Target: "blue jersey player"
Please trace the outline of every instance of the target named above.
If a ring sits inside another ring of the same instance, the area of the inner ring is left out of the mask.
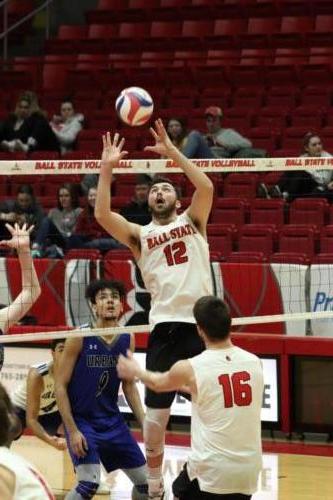
[[[137,443],[131,434],[117,405],[119,387],[121,382],[117,374],[116,365],[120,354],[126,355],[126,349],[134,350],[134,337],[129,334],[124,334],[67,339],[61,360],[55,377],[56,399],[65,427],[67,443],[76,472],[77,484],[66,496],[66,500],[92,499],[96,493],[100,480],[101,462],[108,473],[121,468],[133,482],[132,499],[137,500],[147,499],[147,488],[145,459]],[[123,302],[125,291],[123,284],[117,281],[95,280],[87,287],[86,297],[90,302],[96,318],[96,328],[118,327],[118,320],[123,310]],[[122,386],[127,402],[142,427],[144,415],[138,391],[135,382],[123,382]]]

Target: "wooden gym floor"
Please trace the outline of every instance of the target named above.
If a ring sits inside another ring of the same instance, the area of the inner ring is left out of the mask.
[[[333,456],[318,456],[278,453],[264,453],[263,469],[259,481],[258,492],[253,496],[253,500],[333,500]],[[28,459],[44,474],[58,499],[63,499],[67,491],[72,487],[74,480],[73,470],[67,453],[58,451],[32,436],[24,436],[18,441],[13,444],[12,449]],[[164,475],[166,484],[170,484],[181,469],[189,450],[186,446],[167,446],[164,467]],[[128,479],[120,470],[108,476],[108,481],[111,487],[111,500],[130,500],[131,485]],[[97,495],[95,499],[100,500],[110,498],[105,495]]]

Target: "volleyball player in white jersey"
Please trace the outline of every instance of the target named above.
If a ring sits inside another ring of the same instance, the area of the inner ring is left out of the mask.
[[[194,358],[179,361],[163,374],[141,369],[129,351],[127,358],[120,356],[117,367],[119,376],[126,379],[138,378],[151,389],[157,392],[181,389],[189,391],[192,396],[191,446],[190,456],[183,470],[173,484],[173,493],[178,500],[249,500],[257,488],[258,476],[262,465],[260,416],[263,391],[263,375],[261,362],[258,357],[233,345],[230,338],[230,328],[231,320],[228,308],[218,297],[204,296],[197,301],[194,307],[194,312],[199,334],[205,342],[206,350]]]
[[[17,224],[12,225],[6,224],[6,227],[11,235],[11,239],[0,241],[0,246],[6,247],[17,251],[18,258],[21,270],[22,290],[20,293],[10,305],[5,307],[0,310],[0,334],[5,334],[11,326],[20,320],[29,310],[40,295],[41,291],[38,279],[31,254],[30,247],[30,235],[34,227],[28,227],[25,223],[22,228]],[[4,355],[3,344],[0,344],[0,371],[3,365]]]
[[[95,210],[97,221],[116,239],[130,248],[141,271],[145,285],[151,296],[150,323],[153,329],[149,338],[147,354],[147,368],[153,371],[169,369],[176,361],[197,355],[205,348],[197,333],[192,310],[194,302],[200,297],[212,293],[212,285],[208,245],[206,239],[206,227],[213,200],[213,185],[210,179],[175,147],[170,140],[161,120],[157,120],[151,132],[155,140],[155,145],[144,148],[171,159],[180,167],[196,188],[189,208],[182,215],[177,215],[180,204],[175,187],[168,179],[158,178],[154,181],[149,192],[148,203],[152,213],[152,222],[146,226],[140,226],[129,222],[111,209],[110,187],[112,175],[112,170],[127,153],[123,151],[124,139],[120,140],[118,133],[111,139],[110,134],[103,138],[103,150]],[[165,431],[170,413],[170,407],[176,394],[174,390],[160,395],[148,388],[145,401],[147,407],[144,428],[144,436],[148,470],[149,498],[158,500],[163,498],[164,492],[162,473]]]
[[[50,488],[45,479],[34,466],[8,448],[12,440],[13,434],[13,430],[16,426],[16,416],[9,397],[4,387],[0,383],[0,496],[1,500],[56,500]]]
[[[54,370],[56,370],[61,356],[64,349],[64,339],[56,339],[51,342],[52,361],[37,364],[30,367],[27,378],[24,382],[17,387],[11,395],[11,399],[16,413],[21,423],[20,436],[26,427],[30,428],[35,436],[59,450],[64,450],[67,448],[65,438],[57,435],[58,429],[62,422],[55,396],[55,391]]]

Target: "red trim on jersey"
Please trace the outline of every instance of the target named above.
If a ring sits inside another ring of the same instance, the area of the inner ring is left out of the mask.
[[[44,489],[47,495],[47,498],[50,500],[55,500],[55,496],[53,494],[50,490],[46,482],[42,476],[35,470],[29,467],[29,469],[32,473],[37,479],[40,483]]]

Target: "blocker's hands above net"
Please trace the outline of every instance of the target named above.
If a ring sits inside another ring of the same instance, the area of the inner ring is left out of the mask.
[[[6,224],[6,227],[10,233],[12,237],[10,240],[4,240],[0,241],[0,246],[5,246],[12,249],[21,250],[25,249],[27,251],[30,247],[30,235],[34,228],[33,225],[29,227],[25,223],[21,228],[16,222],[13,227],[11,224]]]
[[[103,144],[103,148],[101,160],[104,163],[109,163],[113,166],[117,166],[120,160],[122,160],[128,153],[129,151],[123,150],[125,139],[120,137],[119,133],[115,133],[112,139],[109,131],[107,134],[102,136]]]
[[[162,156],[168,156],[170,151],[176,149],[169,137],[161,119],[155,120],[155,130],[152,126],[150,129],[152,135],[155,140],[155,146],[147,146],[143,149],[146,151],[151,151],[158,154]]]

